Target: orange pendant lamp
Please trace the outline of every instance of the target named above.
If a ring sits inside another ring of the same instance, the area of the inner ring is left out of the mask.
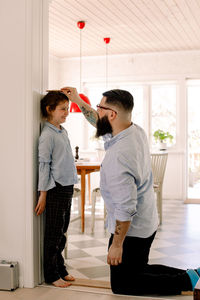
[[[79,21],[78,20],[77,25],[80,30],[80,92],[82,89],[82,38],[81,31],[85,26],[85,21]],[[77,113],[77,112],[81,112],[81,111],[79,107],[76,103],[71,102],[70,108],[70,112]],[[91,105],[90,101],[88,97],[82,93],[79,94],[79,95],[82,100],[91,106]]]

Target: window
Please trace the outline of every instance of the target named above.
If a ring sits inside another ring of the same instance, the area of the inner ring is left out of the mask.
[[[170,133],[173,137],[173,144],[175,144],[176,140],[176,87],[175,83],[170,85],[152,85],[151,88],[151,125],[152,141],[152,145],[155,145],[155,141],[153,137],[153,133],[157,130],[159,129]],[[168,146],[170,146],[169,141],[166,142],[168,142]]]
[[[99,104],[103,96],[102,94],[105,90],[105,87],[100,84],[93,84],[89,85],[85,85],[84,89],[85,93],[88,97],[91,103],[91,106],[95,109],[96,109],[96,105]],[[95,138],[96,128],[89,123],[87,121],[88,131],[88,148],[93,149],[99,148],[103,148],[103,142],[100,137],[98,140]]]
[[[200,199],[200,124],[199,120],[200,102],[200,81],[196,80],[192,81],[192,80],[188,82],[189,85],[187,89],[188,93],[188,185],[189,183],[188,190],[188,199]]]
[[[131,84],[127,83],[117,83],[116,85],[108,86],[110,87],[106,90],[113,89],[123,89],[128,91],[133,95],[134,99],[134,106],[132,118],[132,121],[142,127],[144,127],[144,114],[143,93],[143,87],[141,86]],[[92,85],[87,84],[89,85],[85,85],[86,94],[87,94],[93,107],[95,108],[97,104],[101,102],[102,96],[102,92],[106,91],[105,90],[105,86],[100,85],[96,84]],[[96,129],[91,125],[89,124],[88,126],[89,138],[88,142],[89,148],[93,148],[97,147],[94,136],[95,136]],[[103,145],[99,145],[100,148]]]
[[[142,127],[144,127],[144,112],[143,93],[143,87],[141,86],[130,84],[119,84],[118,87],[119,89],[123,89],[128,91],[133,95],[134,99],[134,107],[132,117],[132,121]]]
[[[157,147],[153,135],[154,131],[160,129],[164,131],[168,131],[173,137],[173,141],[172,145],[176,144],[176,117],[177,95],[177,87],[175,83],[161,83],[157,84],[145,83],[117,82],[109,86],[107,90],[115,88],[123,89],[129,91],[133,95],[134,99],[134,106],[132,118],[132,121],[140,126],[146,130],[147,135],[150,139],[150,144]],[[105,89],[105,86],[100,83],[91,84],[87,83],[89,84],[85,84],[85,90],[91,102],[93,108],[95,108],[100,101],[102,97],[102,93]],[[88,124],[88,129],[89,135],[88,144],[89,148],[95,148],[96,146],[94,142],[95,141],[94,136],[96,131],[94,127]],[[168,146],[171,146],[170,142],[168,140]]]

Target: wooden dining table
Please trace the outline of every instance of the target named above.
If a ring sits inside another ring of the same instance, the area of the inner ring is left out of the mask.
[[[94,172],[99,172],[100,170],[100,162],[76,162],[76,167],[78,175],[82,176],[81,177],[81,230],[83,234],[85,227],[85,203],[86,179],[86,175],[90,174]]]

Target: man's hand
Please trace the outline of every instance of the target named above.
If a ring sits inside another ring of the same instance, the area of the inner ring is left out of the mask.
[[[122,251],[122,246],[118,247],[116,247],[112,244],[109,249],[107,259],[107,263],[110,265],[117,265],[121,263],[122,261],[122,255],[123,249]]]
[[[46,205],[46,192],[40,192],[40,194],[37,205],[35,209],[35,211],[37,215],[38,216],[42,214],[45,209]]]
[[[108,252],[107,261],[107,263],[111,265],[115,265],[115,266],[121,263],[122,263],[123,244],[125,237],[130,225],[130,221],[122,221],[116,220],[115,233],[113,237],[113,240]]]
[[[80,98],[80,97],[76,89],[77,88],[69,87],[65,87],[60,90],[69,98],[69,100],[77,104],[81,110],[85,117],[89,122],[92,126],[96,127],[96,124],[98,119],[98,115],[97,111],[93,109],[93,108]]]
[[[83,100],[80,98],[76,88],[70,87],[65,87],[61,88],[61,90],[69,99],[71,101],[79,105]]]

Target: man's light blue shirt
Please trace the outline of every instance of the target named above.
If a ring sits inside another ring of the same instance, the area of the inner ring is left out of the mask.
[[[100,177],[101,175],[100,185],[101,193],[106,205],[107,213],[107,225],[109,233],[115,233],[116,220],[123,221],[131,221],[131,224],[127,233],[127,236],[132,236],[145,238],[150,236],[157,230],[158,224],[158,218],[156,202],[153,189],[153,182],[151,166],[151,162],[148,142],[144,130],[140,127],[134,124],[114,136],[107,140],[104,145],[106,152],[105,158],[102,163]]]
[[[38,191],[47,191],[52,188],[56,186],[55,182],[57,182],[63,186],[73,185],[73,184],[77,183],[77,173],[70,143],[67,132],[61,125],[61,129],[59,129],[50,123],[46,121],[39,139],[39,176]]]

